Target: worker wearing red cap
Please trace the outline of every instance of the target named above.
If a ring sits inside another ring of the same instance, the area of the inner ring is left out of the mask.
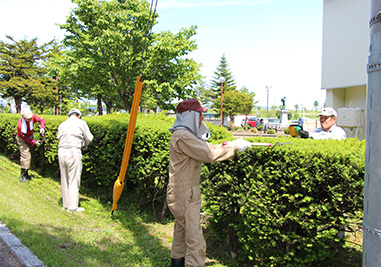
[[[19,147],[20,153],[20,159],[21,171],[20,182],[28,182],[32,178],[29,174],[28,171],[30,167],[31,160],[30,145],[39,145],[43,142],[39,140],[37,141],[33,139],[33,131],[34,123],[39,122],[40,126],[40,133],[44,135],[45,129],[45,120],[37,115],[32,113],[32,111],[28,108],[23,108],[21,111],[21,117],[17,123],[17,142]]]
[[[210,137],[210,132],[204,122],[202,113],[207,111],[207,108],[201,106],[197,99],[189,99],[178,104],[177,109],[178,113],[173,127],[169,128],[172,135],[169,154],[169,181],[167,189],[167,200],[168,206],[175,219],[172,248],[171,253],[172,263],[171,267],[184,266],[204,266],[206,257],[206,243],[203,236],[200,221],[201,198],[200,189],[200,184],[201,166],[202,162],[213,162],[227,160],[233,157],[237,151],[243,151],[251,145],[244,143],[231,143],[227,145],[213,145],[205,141]]]

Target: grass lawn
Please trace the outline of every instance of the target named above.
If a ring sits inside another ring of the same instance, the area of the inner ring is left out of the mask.
[[[103,192],[86,192],[80,195],[80,205],[86,209],[84,213],[70,213],[62,209],[60,183],[54,179],[40,176],[35,172],[29,172],[35,177],[28,183],[19,183],[20,166],[0,154],[0,220],[47,266],[170,266],[170,248],[172,240],[173,220],[169,219],[161,223],[157,222],[149,212],[139,212],[137,203],[131,200],[130,192],[125,189],[112,219],[111,215],[111,208],[112,204],[108,199],[108,189]],[[207,266],[240,266],[230,258],[222,243],[216,246],[214,238],[206,237],[208,243],[212,242],[214,245],[208,245],[208,253]],[[209,254],[209,246],[213,247]],[[81,187],[80,194],[85,190]]]

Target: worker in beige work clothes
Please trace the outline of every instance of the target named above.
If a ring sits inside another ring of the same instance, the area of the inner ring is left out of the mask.
[[[229,143],[228,145],[213,145],[206,142],[210,135],[210,131],[204,123],[202,112],[207,111],[207,108],[201,106],[197,99],[190,99],[182,102],[176,107],[178,112],[174,126],[169,129],[172,134],[169,155],[169,182],[167,188],[167,200],[168,206],[175,219],[172,248],[171,253],[171,267],[184,266],[204,266],[206,257],[206,243],[204,239],[200,222],[201,197],[200,192],[200,182],[201,166],[202,162],[213,162],[231,159],[237,151],[242,151],[249,147],[248,142]]]
[[[81,112],[77,109],[71,109],[68,114],[69,118],[59,125],[57,139],[59,140],[58,151],[58,155],[61,178],[61,188],[63,209],[67,209],[68,212],[75,212],[84,211],[84,208],[78,207],[79,203],[79,191],[82,169],[82,148],[86,148],[88,144],[92,141],[93,137],[86,122],[81,119]]]

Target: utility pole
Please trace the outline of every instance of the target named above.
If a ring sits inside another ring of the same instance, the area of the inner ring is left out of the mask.
[[[58,76],[56,76],[56,84],[57,82],[56,91],[56,95],[57,93],[56,98],[57,103],[56,110],[56,114],[54,115],[59,115],[58,111],[59,103],[59,97],[58,92],[59,94],[58,83]]]
[[[380,123],[381,115],[381,105],[378,104],[381,100],[381,4],[381,0],[371,0],[370,20],[369,24],[370,30],[370,35],[369,52],[367,70],[368,74],[367,95],[367,110],[366,133],[366,153],[365,172],[364,195],[363,243],[363,266],[381,266],[381,214],[380,210],[381,202],[381,170],[379,167],[379,160],[381,156],[381,143],[379,139],[379,134],[381,131]]]
[[[269,118],[269,88],[270,90],[272,86],[270,85],[271,86],[266,85],[267,93],[267,118]]]
[[[223,116],[223,84],[225,81],[225,79],[222,75],[219,80],[221,85],[221,112],[220,110],[221,116],[221,125],[219,126],[223,127],[223,119],[224,121]]]

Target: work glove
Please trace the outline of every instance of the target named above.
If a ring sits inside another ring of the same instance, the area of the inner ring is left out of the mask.
[[[45,129],[44,128],[40,128],[40,134],[43,135],[44,135]]]
[[[43,143],[41,142],[43,141],[39,140],[37,142],[36,140],[36,145],[39,146]]]
[[[304,130],[301,130],[300,133],[300,137],[305,139],[308,138],[309,138],[309,132]]]
[[[246,149],[251,147],[251,143],[243,139],[240,138],[235,140],[231,143],[235,143],[237,146],[239,152],[242,152],[246,150]]]

